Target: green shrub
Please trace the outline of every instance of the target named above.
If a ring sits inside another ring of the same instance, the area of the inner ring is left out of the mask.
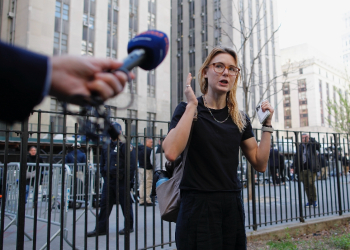
[[[336,237],[331,237],[330,242],[335,246],[341,249],[348,250],[350,250],[350,234],[344,234],[344,235]]]
[[[297,249],[297,245],[289,241],[273,242],[271,241],[266,244],[269,245],[272,249],[285,250],[292,250]]]

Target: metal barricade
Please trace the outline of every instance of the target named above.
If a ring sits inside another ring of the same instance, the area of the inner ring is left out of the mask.
[[[99,201],[96,200],[96,193],[95,187],[96,181],[96,164],[77,163],[76,182],[77,182],[76,203],[75,207],[78,209],[85,203],[85,198],[86,196],[84,190],[85,175],[87,170],[86,166],[88,166],[88,193],[87,191],[88,208],[91,213],[96,216],[96,215],[93,209],[94,208],[99,205]],[[73,177],[74,167],[74,163],[70,163],[65,165],[70,168],[70,173],[67,178],[70,178],[70,185],[71,194],[75,193],[74,192],[74,182]],[[101,175],[99,178],[99,189],[97,190],[101,198],[102,189],[104,180]],[[73,197],[71,196],[69,200],[68,207],[71,208],[73,207]],[[77,218],[76,221],[80,219],[85,212],[84,210]]]
[[[48,223],[52,225],[61,226],[61,223],[63,223],[64,232],[63,233],[65,241],[72,247],[71,243],[68,239],[68,230],[66,226],[67,222],[67,215],[69,203],[67,202],[64,205],[60,204],[62,195],[61,191],[62,169],[62,164],[52,164],[52,178],[50,183],[49,172],[50,172],[50,164],[40,163],[39,176],[36,176],[34,168],[35,170],[36,163],[27,163],[26,196],[26,201],[25,218],[34,219],[34,202],[35,182],[38,177],[38,184],[37,217],[37,221]],[[6,188],[2,194],[6,201],[5,208],[5,216],[11,220],[4,229],[5,232],[11,225],[17,225],[18,196],[19,192],[19,177],[20,163],[7,163],[7,177]],[[72,176],[70,168],[65,165],[64,192],[65,201],[70,201]],[[61,229],[58,229],[50,239],[50,243],[61,233]],[[60,209],[64,209],[64,219],[61,221]],[[33,239],[25,232],[25,236],[30,240]],[[52,187],[51,196],[49,187],[51,183]],[[45,249],[47,244],[46,244],[39,249]],[[51,200],[51,206],[47,205]],[[0,168],[4,168],[1,163]]]

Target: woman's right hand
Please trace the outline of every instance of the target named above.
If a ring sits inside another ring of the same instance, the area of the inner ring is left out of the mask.
[[[191,84],[192,76],[190,72],[187,77],[185,88],[185,95],[187,100],[187,104],[192,104],[196,106],[198,105],[198,101],[191,86]]]

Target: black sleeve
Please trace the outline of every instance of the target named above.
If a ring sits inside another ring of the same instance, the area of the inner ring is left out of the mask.
[[[41,55],[16,47],[5,44],[0,41],[0,120],[11,123],[17,121],[21,121],[28,117],[33,108],[42,101],[48,67],[48,57]]]
[[[253,132],[252,125],[251,127],[251,122],[248,116],[246,115],[245,114],[246,118],[246,128],[245,126],[243,133],[241,142],[242,141],[243,141],[250,138],[255,136]]]
[[[185,102],[181,102],[176,108],[173,114],[173,115],[170,125],[168,133],[171,129],[172,129],[176,127],[177,123],[178,123],[182,116],[185,111],[187,104]]]

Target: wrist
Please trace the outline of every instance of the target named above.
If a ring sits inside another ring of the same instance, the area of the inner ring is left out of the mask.
[[[197,104],[192,102],[188,102],[190,103],[187,103],[186,109],[191,110],[193,110],[197,109],[198,103]]]

